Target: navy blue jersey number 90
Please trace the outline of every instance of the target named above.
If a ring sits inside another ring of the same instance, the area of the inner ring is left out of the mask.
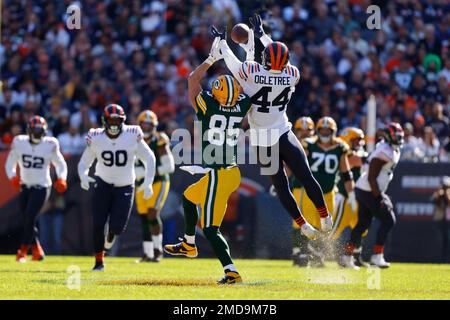
[[[115,165],[116,166],[121,167],[126,166],[128,158],[127,152],[124,150],[118,150],[114,152],[110,151],[104,151],[100,154],[103,160],[103,164],[106,166],[110,167]]]

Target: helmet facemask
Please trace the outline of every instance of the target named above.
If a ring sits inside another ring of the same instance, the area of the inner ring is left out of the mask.
[[[119,116],[116,116],[112,115],[104,120],[104,125],[107,131],[111,136],[115,136],[119,135],[122,129],[124,118]]]
[[[45,134],[45,130],[44,126],[40,125],[36,125],[33,127],[28,129],[28,132],[30,137],[30,141],[34,144],[39,144]]]

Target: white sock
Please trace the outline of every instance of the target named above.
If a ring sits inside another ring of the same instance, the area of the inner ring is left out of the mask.
[[[154,248],[159,250],[162,251],[162,234],[157,234],[159,235],[152,235],[152,240],[154,244]]]
[[[192,244],[195,245],[195,234],[194,236],[190,236],[185,234],[184,237],[184,238],[188,244]]]
[[[143,247],[144,253],[147,257],[152,258],[154,257],[154,243],[151,241],[144,241],[143,243]]]
[[[224,268],[225,272],[227,270],[234,272],[237,272],[237,270],[235,266],[233,265],[235,264],[231,264],[224,266]]]
[[[293,247],[292,250],[292,254],[295,255],[299,254],[300,252],[300,248],[298,247]]]

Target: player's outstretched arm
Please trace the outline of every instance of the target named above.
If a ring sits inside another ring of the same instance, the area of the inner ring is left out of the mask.
[[[221,40],[219,44],[220,52],[221,50],[226,65],[233,75],[235,79],[242,79],[242,78],[239,74],[239,70],[240,70],[242,66],[242,62],[237,58],[229,47],[226,41],[227,40]]]
[[[168,143],[167,143],[163,145],[159,147],[158,146],[157,152],[160,158],[160,166],[157,167],[158,174],[163,175],[173,173],[175,169],[174,157],[173,156]]]
[[[148,199],[153,195],[153,191],[152,186],[155,174],[155,170],[156,162],[154,154],[149,147],[141,137],[138,142],[137,150],[136,151],[136,155],[143,163],[145,168],[145,172],[144,181],[139,189],[144,191],[144,199]]]
[[[202,91],[201,82],[206,72],[212,64],[219,60],[223,58],[223,57],[219,49],[219,45],[220,37],[216,37],[213,42],[210,53],[207,59],[191,73],[188,77],[188,90],[189,100],[192,106],[197,113],[197,105],[195,100],[199,93]]]
[[[351,170],[351,166],[350,166],[348,153],[341,155],[340,164],[340,166],[341,176],[344,181],[344,186],[347,192],[348,196],[348,200],[351,206],[353,211],[356,212],[357,208],[357,204],[356,197],[354,191],[355,184],[353,178],[353,174]]]
[[[252,29],[254,33],[260,40],[264,46],[265,47],[274,41],[265,33],[261,16],[255,12],[254,16],[249,19]]]

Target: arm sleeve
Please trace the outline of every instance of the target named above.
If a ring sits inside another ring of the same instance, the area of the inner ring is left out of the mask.
[[[14,143],[13,143],[12,147],[8,155],[5,165],[5,169],[8,179],[12,179],[13,177],[17,175],[16,168],[18,162],[19,156],[15,148]]]
[[[55,168],[57,176],[60,179],[67,180],[67,173],[68,175],[67,165],[62,154],[61,154],[58,141],[56,139],[55,141],[56,143],[55,148],[53,151],[52,157],[51,161]]]
[[[161,164],[158,168],[158,173],[161,175],[172,173],[173,173],[175,169],[175,165],[173,156],[169,151],[169,153],[160,157],[160,160]]]
[[[80,178],[88,175],[89,169],[97,156],[95,154],[89,145],[84,151],[78,164],[78,174]]]
[[[228,68],[236,79],[242,79],[241,74],[240,76],[239,72],[242,66],[242,62],[237,58],[229,47],[225,40],[220,41],[220,48],[224,57],[225,64],[226,64]]]
[[[136,152],[137,157],[141,160],[145,167],[144,185],[152,184],[154,179],[155,171],[155,163],[156,163],[154,154],[149,147],[144,141],[143,139],[140,139]]]
[[[266,34],[264,34],[260,39],[260,40],[264,47],[265,47],[272,43],[274,41]]]

